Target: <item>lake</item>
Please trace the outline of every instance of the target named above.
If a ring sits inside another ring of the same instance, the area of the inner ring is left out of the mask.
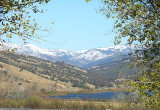
[[[126,92],[122,91],[117,91],[119,92],[101,92],[90,94],[71,94],[56,96],[49,96],[49,98],[53,98],[68,99],[81,99],[85,98],[90,99],[117,99],[117,97],[120,97],[118,96],[123,95],[124,96]]]

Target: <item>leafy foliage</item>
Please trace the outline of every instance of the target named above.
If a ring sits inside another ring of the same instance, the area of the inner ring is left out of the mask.
[[[38,25],[35,21],[35,19],[31,20],[31,17],[29,13],[32,12],[29,10],[31,10],[35,13],[40,12],[42,11],[38,10],[38,4],[44,4],[49,2],[51,0],[1,0],[0,3],[0,25],[1,23],[0,32],[0,40],[1,42],[5,42],[6,41],[5,39],[7,38],[3,37],[2,39],[2,36],[6,36],[8,39],[12,38],[13,35],[16,35],[22,38],[22,39],[25,43],[27,38],[28,39],[34,40],[35,38],[37,39],[39,38],[34,36],[35,32],[38,28],[37,25]]]
[[[128,45],[134,44],[140,47],[141,48],[137,49],[135,53],[130,53],[132,60],[137,63],[135,63],[135,66],[140,67],[142,68],[142,72],[143,74],[138,76],[136,81],[130,82],[127,83],[131,84],[134,88],[134,90],[138,90],[139,91],[140,101],[145,101],[147,106],[150,105],[154,108],[159,108],[160,106],[160,35],[160,1],[158,0],[104,0],[104,6],[101,10],[102,13],[105,14],[107,18],[113,17],[112,18],[116,20],[114,30],[117,34],[116,38],[115,39],[115,44],[119,44],[121,43],[121,39],[126,38],[128,39],[127,42]],[[134,64],[131,63],[131,68]]]

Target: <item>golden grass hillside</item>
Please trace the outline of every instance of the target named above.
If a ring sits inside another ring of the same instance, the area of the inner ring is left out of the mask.
[[[71,83],[68,83],[60,81],[54,81],[44,78],[32,73],[25,70],[21,71],[20,71],[21,69],[17,67],[7,64],[0,62],[0,64],[2,67],[0,69],[1,73],[3,71],[4,73],[4,70],[7,74],[8,75],[12,77],[12,79],[18,83],[22,83],[23,86],[31,88],[33,87],[35,89],[39,90],[43,88],[49,90],[53,89],[60,90],[71,90],[76,91],[80,89],[75,87],[73,88]]]
[[[11,53],[0,53],[0,62],[2,62],[9,65],[13,65],[12,66],[8,67],[10,69],[7,69],[7,66],[5,66],[7,71],[11,74],[18,74],[18,77],[25,78],[29,82],[33,83],[36,85],[37,85],[36,83],[45,88],[54,88],[62,90],[63,89],[73,90],[72,88],[76,89],[77,88],[89,89],[90,87],[94,88],[94,85],[89,82],[94,82],[89,80],[88,81],[87,71],[79,68],[77,68],[72,65],[67,64],[63,62],[52,62],[29,56],[24,55],[20,55]],[[31,73],[36,75],[33,75],[35,76],[30,75]],[[39,82],[39,75],[41,78]],[[44,86],[44,82],[48,85],[46,86],[45,84]],[[27,76],[25,75],[28,74]],[[52,85],[51,83],[52,81]],[[16,67],[18,68],[15,68]],[[47,80],[44,80],[45,79]],[[51,81],[48,81],[49,80]],[[43,83],[40,83],[41,82]]]

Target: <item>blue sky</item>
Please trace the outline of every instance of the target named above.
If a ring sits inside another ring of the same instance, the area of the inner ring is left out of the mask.
[[[35,17],[37,22],[42,28],[43,29],[47,29],[50,31],[48,32],[39,32],[38,35],[43,39],[48,41],[49,42],[38,40],[41,42],[40,43],[29,41],[29,42],[38,46],[42,48],[55,49],[62,49],[73,50],[73,51],[89,49],[100,47],[105,47],[114,46],[114,36],[115,36],[111,31],[113,27],[113,19],[106,19],[104,15],[97,13],[96,13],[100,8],[102,4],[101,4],[100,0],[92,0],[91,2],[87,3],[83,0],[52,0],[47,4],[46,5],[39,7],[44,9],[45,13],[39,14],[31,14],[34,19]],[[54,25],[50,23],[54,21]]]

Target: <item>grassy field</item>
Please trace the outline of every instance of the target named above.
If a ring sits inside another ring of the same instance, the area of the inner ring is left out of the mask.
[[[54,85],[56,84],[57,86],[53,88],[56,88],[58,90],[64,90],[77,91],[80,89],[75,87],[74,88],[70,86],[73,86],[69,83],[64,82],[60,81],[55,81],[57,82],[50,80],[46,79],[30,72],[26,71],[27,70],[20,71],[20,68],[10,65],[9,65],[5,63],[0,62],[0,65],[3,65],[3,68],[0,68],[0,71],[6,71],[8,75],[9,75],[13,78],[11,79],[15,79],[19,82],[23,84],[22,86],[24,86],[24,88],[30,88],[34,86],[36,86],[36,89],[41,90],[39,89],[43,89],[52,90],[53,86]],[[17,79],[23,79],[23,81],[19,80]]]
[[[146,108],[143,104],[137,104],[129,103],[122,101],[116,101],[112,100],[105,102],[90,101],[78,100],[71,100],[53,99],[44,99],[37,97],[33,97],[35,96],[24,99],[0,99],[0,107],[5,108],[29,108],[46,109],[58,109],[81,110],[108,110],[106,109],[113,110],[151,110],[150,108]]]

